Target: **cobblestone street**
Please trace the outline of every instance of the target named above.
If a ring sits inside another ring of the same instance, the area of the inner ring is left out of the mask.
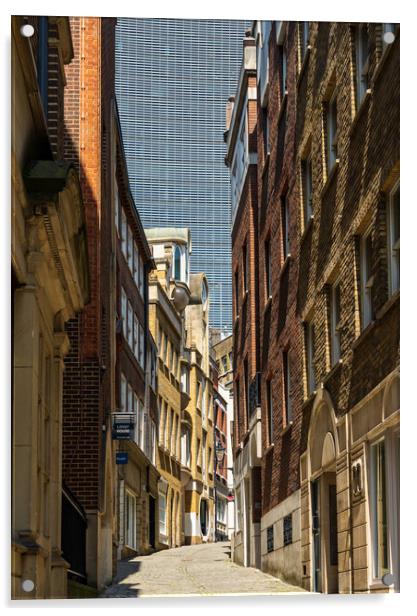
[[[108,598],[190,595],[275,594],[305,592],[301,589],[287,584],[254,568],[245,568],[232,563],[230,559],[230,543],[221,542],[199,545],[182,547],[159,552],[149,556],[141,556],[119,563],[116,583],[107,589],[102,596]]]

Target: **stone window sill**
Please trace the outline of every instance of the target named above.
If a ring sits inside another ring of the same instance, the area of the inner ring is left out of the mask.
[[[340,159],[338,158],[337,157],[333,165],[333,166],[329,172],[325,183],[322,189],[321,194],[322,199],[323,197],[327,191],[335,176],[339,167]]]
[[[267,455],[274,450],[274,443],[272,443],[265,449],[264,454],[265,455]]]
[[[269,295],[264,307],[264,311],[263,309],[264,314],[266,313],[271,306],[272,301],[272,297],[273,296]]]
[[[368,102],[370,99],[372,94],[372,90],[371,89],[367,89],[365,94],[358,108],[352,121],[352,123],[349,132],[349,136],[351,137],[362,115],[364,114],[364,110],[367,106]]]
[[[279,125],[282,115],[284,112],[286,105],[288,96],[288,92],[286,89],[282,98],[279,112],[277,120],[277,124]]]
[[[388,311],[399,301],[400,294],[400,290],[399,290],[389,297],[389,298],[381,308],[376,314],[376,318],[379,320],[383,318]]]
[[[314,219],[314,214],[312,214],[309,218],[306,225],[305,226],[302,234],[300,239],[300,243],[302,243],[309,232],[312,226]]]
[[[359,345],[360,346],[363,341],[374,328],[375,328],[376,324],[376,320],[372,320],[366,327],[366,328],[361,331],[359,335],[354,341],[352,344],[352,350],[356,349]]]
[[[303,60],[302,61],[299,73],[297,79],[297,88],[298,90],[301,81],[305,72],[311,52],[312,47],[309,43],[309,45],[307,45]]]
[[[323,379],[322,382],[324,384],[340,369],[343,363],[343,359],[339,359],[330,369],[326,374]]]
[[[291,429],[293,425],[293,420],[289,421],[287,425],[283,429],[281,435],[283,436]]]
[[[281,268],[279,275],[280,280],[281,278],[284,274],[285,271],[289,265],[289,263],[291,259],[291,253],[288,253]]]

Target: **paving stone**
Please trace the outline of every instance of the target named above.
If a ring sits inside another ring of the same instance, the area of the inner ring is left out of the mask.
[[[185,546],[159,552],[146,556],[140,556],[119,563],[115,583],[103,592],[102,598],[117,598],[184,595],[280,594],[306,592],[302,589],[290,585],[277,578],[250,567],[242,567],[230,561],[230,542],[220,542],[200,545]]]

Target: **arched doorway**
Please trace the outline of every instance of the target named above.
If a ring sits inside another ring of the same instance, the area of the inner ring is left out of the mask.
[[[337,542],[338,538],[337,521],[336,460],[338,449],[336,423],[333,406],[329,394],[323,388],[317,395],[313,409],[308,438],[308,469],[310,488],[311,519],[312,577],[312,590],[316,592],[333,593],[338,593],[338,555]]]

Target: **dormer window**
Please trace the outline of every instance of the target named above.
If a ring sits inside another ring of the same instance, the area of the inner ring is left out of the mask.
[[[175,280],[181,280],[181,250],[179,246],[175,246],[174,257],[174,276]]]

